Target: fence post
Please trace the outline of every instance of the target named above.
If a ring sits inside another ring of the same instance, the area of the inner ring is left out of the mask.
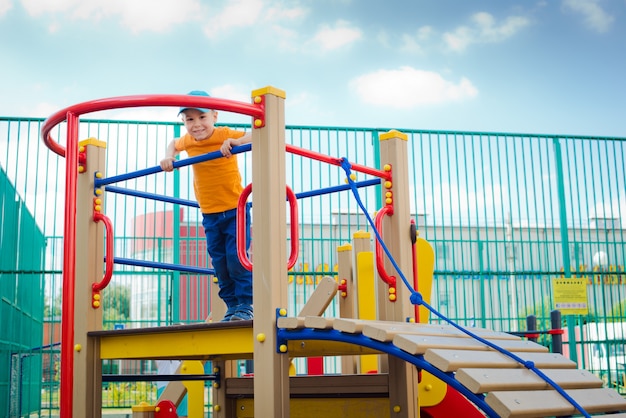
[[[571,273],[569,249],[569,241],[567,219],[567,212],[565,194],[565,183],[561,147],[559,138],[554,137],[553,141],[555,156],[559,210],[560,231],[562,254],[563,278],[571,278]],[[578,363],[574,330],[575,324],[575,315],[567,315],[566,323],[568,327],[569,355],[571,360]]]
[[[529,315],[526,320],[527,324],[528,338],[528,340],[535,342],[537,342],[538,337],[537,330],[537,319],[535,315]]]
[[[562,325],[561,314],[559,310],[554,310],[550,312],[551,327],[552,333],[552,352],[561,354],[563,353],[562,334]],[[559,332],[553,332],[558,331]]]
[[[171,319],[172,323],[178,323],[181,321],[180,314],[181,308],[180,303],[181,299],[180,290],[180,271],[173,271],[172,276],[171,299],[167,299],[171,310],[171,316],[166,319]],[[181,217],[179,204],[173,204],[173,220],[172,243],[172,258],[171,262],[175,264],[180,264],[180,239]],[[174,170],[174,198],[180,198],[180,175],[179,170]],[[173,128],[174,139],[181,136],[180,132],[181,124],[176,124]],[[188,315],[184,319],[189,319]],[[211,310],[207,308],[209,312]]]

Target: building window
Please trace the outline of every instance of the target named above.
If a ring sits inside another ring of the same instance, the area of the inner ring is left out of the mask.
[[[573,243],[575,244],[570,244],[570,262],[571,266],[577,270],[579,270],[584,263],[585,265],[584,253],[582,244],[578,243]]]
[[[435,253],[437,260],[441,260],[443,261],[447,259],[448,259],[449,253],[448,255],[449,249],[449,244],[444,242],[437,242],[435,246]]]

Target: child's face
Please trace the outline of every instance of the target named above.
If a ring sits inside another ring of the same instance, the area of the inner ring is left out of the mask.
[[[188,109],[183,112],[183,120],[188,133],[192,135],[197,140],[203,140],[209,138],[212,134],[214,130],[214,125],[217,120],[217,112],[213,110],[204,113],[196,109]]]

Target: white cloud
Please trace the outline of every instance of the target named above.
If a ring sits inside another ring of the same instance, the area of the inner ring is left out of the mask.
[[[297,7],[292,8],[274,7],[270,7],[266,17],[271,21],[280,21],[284,20],[291,21],[302,18],[309,14],[309,9]]]
[[[411,53],[421,52],[423,51],[422,44],[431,38],[433,31],[432,27],[428,26],[423,26],[418,29],[415,35],[405,34],[402,35],[402,43],[401,50]]]
[[[474,14],[471,18],[471,25],[467,26],[460,26],[452,32],[446,32],[443,36],[444,41],[451,50],[460,52],[466,49],[469,45],[479,43],[496,43],[501,42],[513,36],[522,29],[530,24],[529,19],[519,16],[514,16],[506,18],[503,23],[497,24],[494,18],[491,14],[484,12]]]
[[[57,0],[53,1],[43,0],[21,0],[23,6],[30,15],[36,17],[46,14],[68,13],[71,18],[78,20],[96,21],[106,18],[118,17],[122,25],[128,28],[133,32],[147,31],[162,32],[169,30],[172,26],[198,18],[202,8],[201,2],[197,0],[135,0],[131,1],[121,0]],[[52,25],[50,30],[54,30],[56,25]]]
[[[138,121],[150,121],[167,122],[178,121],[181,119],[177,116],[178,108],[170,107],[139,107],[135,108],[125,108],[89,113],[81,118],[94,119],[129,120]]]
[[[0,17],[4,16],[9,10],[13,7],[12,0],[0,0]]]
[[[458,83],[446,80],[438,73],[420,70],[406,66],[396,70],[381,70],[361,76],[351,81],[351,86],[357,94],[365,103],[378,105],[382,107],[401,108],[410,108],[418,106],[460,101],[475,97],[478,93],[477,88],[467,79],[463,77]]]
[[[21,106],[17,111],[19,116],[32,117],[47,117],[58,111],[62,109],[61,106],[45,102],[35,104],[34,106],[29,105],[31,104]],[[15,112],[15,109],[12,110]]]
[[[428,26],[423,26],[417,30],[417,31],[414,35],[408,34],[403,34],[401,37],[402,41],[401,50],[406,52],[413,53],[419,53],[423,51],[422,45],[425,41],[429,40],[433,32],[432,27]]]
[[[227,84],[215,87],[210,90],[211,96],[246,103],[252,103],[251,96],[253,88],[247,88],[243,86]],[[221,123],[250,123],[250,117],[248,116],[235,113],[223,111],[219,113],[218,121]]]
[[[229,34],[234,30],[258,25],[258,29],[264,31],[264,35],[269,34],[266,28],[270,28],[272,33],[276,36],[276,42],[282,49],[295,50],[295,45],[297,33],[280,25],[284,22],[293,24],[309,14],[309,9],[298,7],[288,8],[281,4],[277,6],[266,0],[229,0],[224,8],[210,11],[208,21],[204,26],[203,30],[207,38],[214,40]]]
[[[340,20],[335,23],[334,27],[332,27],[325,25],[316,33],[313,39],[313,43],[317,44],[324,50],[334,50],[351,44],[361,39],[363,35],[360,29],[351,26],[350,22]]]
[[[46,13],[67,11],[75,6],[81,2],[78,0],[60,0],[52,2],[44,0],[21,0],[22,5],[29,15],[36,17]]]
[[[599,0],[563,0],[563,7],[573,11],[582,15],[585,23],[591,29],[601,33],[606,32],[609,30],[614,20],[614,17],[605,12],[599,4]]]
[[[253,89],[246,89],[245,87],[226,84],[227,85],[218,86],[211,89],[210,93],[213,97],[217,97],[232,100],[248,103],[251,103],[251,94]]]
[[[293,52],[298,51],[301,45],[299,42],[299,35],[297,31],[278,25],[272,26],[272,30],[275,40],[275,45],[277,49],[281,51]]]
[[[147,31],[162,32],[166,31],[175,25],[194,20],[199,19],[199,15],[202,9],[201,3],[196,0],[140,0],[127,1],[122,0],[119,12],[123,25],[129,28],[134,32]]]
[[[264,5],[262,0],[232,0],[223,9],[216,13],[211,11],[211,17],[208,22],[204,27],[204,33],[209,39],[214,39],[224,32],[243,27],[250,26],[259,21]]]
[[[433,187],[432,196],[436,197],[432,202],[432,207],[425,207],[424,209],[432,212],[433,217],[438,220],[451,218],[453,221],[460,222],[469,220],[482,219],[493,223],[494,219],[485,219],[486,214],[493,214],[502,213],[502,207],[507,205],[507,201],[502,201],[501,197],[505,199],[509,195],[507,187],[497,184],[490,184],[484,185],[482,190],[474,191],[470,191],[453,183],[443,182]]]

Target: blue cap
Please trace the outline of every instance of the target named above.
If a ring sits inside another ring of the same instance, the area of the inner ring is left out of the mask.
[[[202,108],[182,107],[180,107],[179,111],[178,116],[184,111],[190,109],[195,109],[203,113],[209,112],[210,110],[211,109]],[[189,91],[188,95],[210,97],[210,96],[207,92],[199,90],[195,90],[190,92]]]

